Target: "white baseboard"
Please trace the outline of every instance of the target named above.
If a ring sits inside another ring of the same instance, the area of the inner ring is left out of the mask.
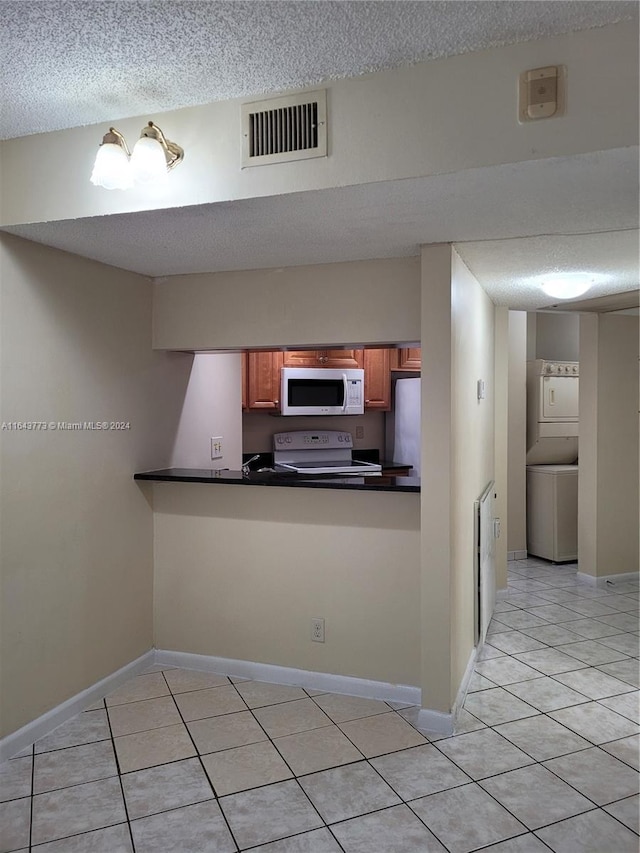
[[[425,709],[420,710],[416,727],[425,734],[432,733],[450,735],[454,733],[457,720],[466,698],[470,681],[473,676],[477,652],[475,647],[471,653],[451,712],[447,713]]]
[[[459,687],[453,709],[454,721],[454,730],[455,728],[455,723],[464,704],[468,690],[470,681],[473,675],[475,666],[478,649],[474,647],[469,657],[463,677]]]
[[[416,727],[418,730],[428,735],[429,733],[434,734],[449,735],[453,734],[454,726],[454,717],[452,713],[448,713],[422,708],[419,712]]]
[[[152,650],[69,699],[0,741],[0,761],[10,758],[114,690],[130,678],[141,673],[152,665],[173,666],[278,684],[294,685],[311,689],[420,706],[421,702],[421,689],[415,686],[390,683],[328,673],[309,671],[275,665],[166,650]],[[417,727],[428,733],[453,734],[456,717],[463,705],[474,668],[476,653],[475,648],[469,659],[452,711],[445,713],[425,708],[419,710]]]
[[[590,586],[614,590],[617,585],[638,579],[638,572],[625,573],[612,575],[595,576],[578,571],[577,576],[578,580]]]
[[[363,697],[419,705],[421,700],[421,688],[408,685],[403,685],[320,672],[302,670],[282,666],[196,654],[163,650],[155,650],[155,664],[168,665],[207,672],[213,672],[233,677],[240,677],[278,684],[293,685],[311,689]]]
[[[130,663],[55,707],[41,716],[0,740],[0,761],[6,760],[49,733],[65,722],[114,690],[134,675],[138,674],[154,663],[154,651],[151,650]]]
[[[520,560],[527,559],[528,554],[527,550],[518,550],[514,551],[507,551],[507,560],[510,561]]]

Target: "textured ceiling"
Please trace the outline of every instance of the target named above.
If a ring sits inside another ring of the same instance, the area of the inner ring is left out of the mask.
[[[553,269],[574,269],[580,262],[578,251],[600,268],[618,272],[606,289],[626,290],[638,286],[638,149],[627,149],[477,169],[447,175],[355,186],[208,205],[15,226],[4,230],[26,238],[150,276],[321,263],[418,254],[421,243],[453,242],[496,304],[523,309],[548,306],[552,301],[536,287],[519,284],[521,275]],[[524,235],[546,235],[535,242],[519,239]],[[627,231],[617,239],[603,232]]]
[[[601,26],[637,16],[637,3],[564,0],[560,2],[451,2],[364,2],[304,0],[300,2],[224,2],[192,0],[140,0],[136,2],[105,0],[4,0],[0,4],[0,84],[2,88],[1,139],[154,113],[236,97],[281,91],[419,61]]]
[[[478,2],[360,2],[323,0],[230,2],[190,0],[0,0],[0,138],[10,138],[241,97],[284,91],[343,77],[518,42],[562,34],[638,18],[637,2],[554,1]],[[151,277],[190,272],[285,266],[417,254],[422,243],[452,242],[496,303],[522,309],[547,307],[551,301],[524,279],[549,270],[573,270],[587,264],[606,278],[593,295],[638,288],[638,153],[637,148],[473,170],[462,173],[195,207],[17,226],[6,231]]]
[[[564,237],[534,237],[495,241],[464,243],[456,247],[468,267],[481,282],[491,280],[490,294],[495,304],[524,309],[543,308],[565,303],[540,292],[540,281],[550,273],[585,273],[595,280],[588,294],[588,298],[598,298],[610,293],[612,282],[617,292],[631,291],[638,288],[639,265],[638,258],[638,230],[626,231]],[[583,296],[572,301],[576,303],[585,301]]]

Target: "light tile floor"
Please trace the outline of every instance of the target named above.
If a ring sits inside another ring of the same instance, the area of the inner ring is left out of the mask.
[[[509,590],[501,594],[454,737],[428,735],[415,728],[418,708],[158,666],[137,677],[0,767],[0,853],[229,853],[250,850],[266,853],[464,853],[481,849],[495,853],[627,853],[638,852],[639,629],[637,583],[620,583],[603,591],[578,582],[575,565],[560,566],[533,559],[509,563]]]

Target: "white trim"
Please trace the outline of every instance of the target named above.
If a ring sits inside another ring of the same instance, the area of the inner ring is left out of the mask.
[[[638,572],[622,573],[621,574],[596,576],[580,572],[577,572],[577,579],[581,582],[593,587],[602,588],[606,588],[638,579]]]
[[[422,708],[419,712],[416,727],[420,731],[426,734],[438,734],[449,735],[453,734],[454,724],[453,714]]]
[[[425,734],[433,733],[450,735],[454,733],[458,717],[464,705],[470,682],[474,672],[478,649],[474,647],[470,655],[463,677],[461,681],[451,713],[440,712],[423,708],[419,712],[416,727]]]
[[[454,705],[452,710],[454,719],[454,728],[465,701],[471,679],[473,675],[475,666],[478,648],[474,647],[469,657],[465,672],[459,687]]]
[[[275,665],[182,652],[163,650],[156,650],[155,663],[245,678],[258,680],[270,683],[300,686],[305,688],[369,698],[419,705],[421,700],[421,689],[417,687],[371,680],[328,673],[309,671]]]
[[[48,711],[28,724],[0,740],[0,761],[8,759],[47,734],[117,688],[133,676],[138,674],[154,663],[154,651],[150,650],[138,658]]]
[[[507,552],[507,560],[510,561],[520,560],[527,559],[528,554],[527,550],[517,550],[515,551],[511,551]]]

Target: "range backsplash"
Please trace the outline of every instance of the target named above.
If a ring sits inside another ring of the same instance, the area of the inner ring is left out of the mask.
[[[376,449],[383,455],[385,443],[385,425],[384,412],[368,412],[360,416],[310,417],[282,417],[259,412],[250,412],[242,415],[243,433],[243,454],[260,453],[271,453],[273,449],[273,434],[280,432],[315,429],[322,430],[343,430],[352,433],[354,444],[354,450],[363,449]]]

